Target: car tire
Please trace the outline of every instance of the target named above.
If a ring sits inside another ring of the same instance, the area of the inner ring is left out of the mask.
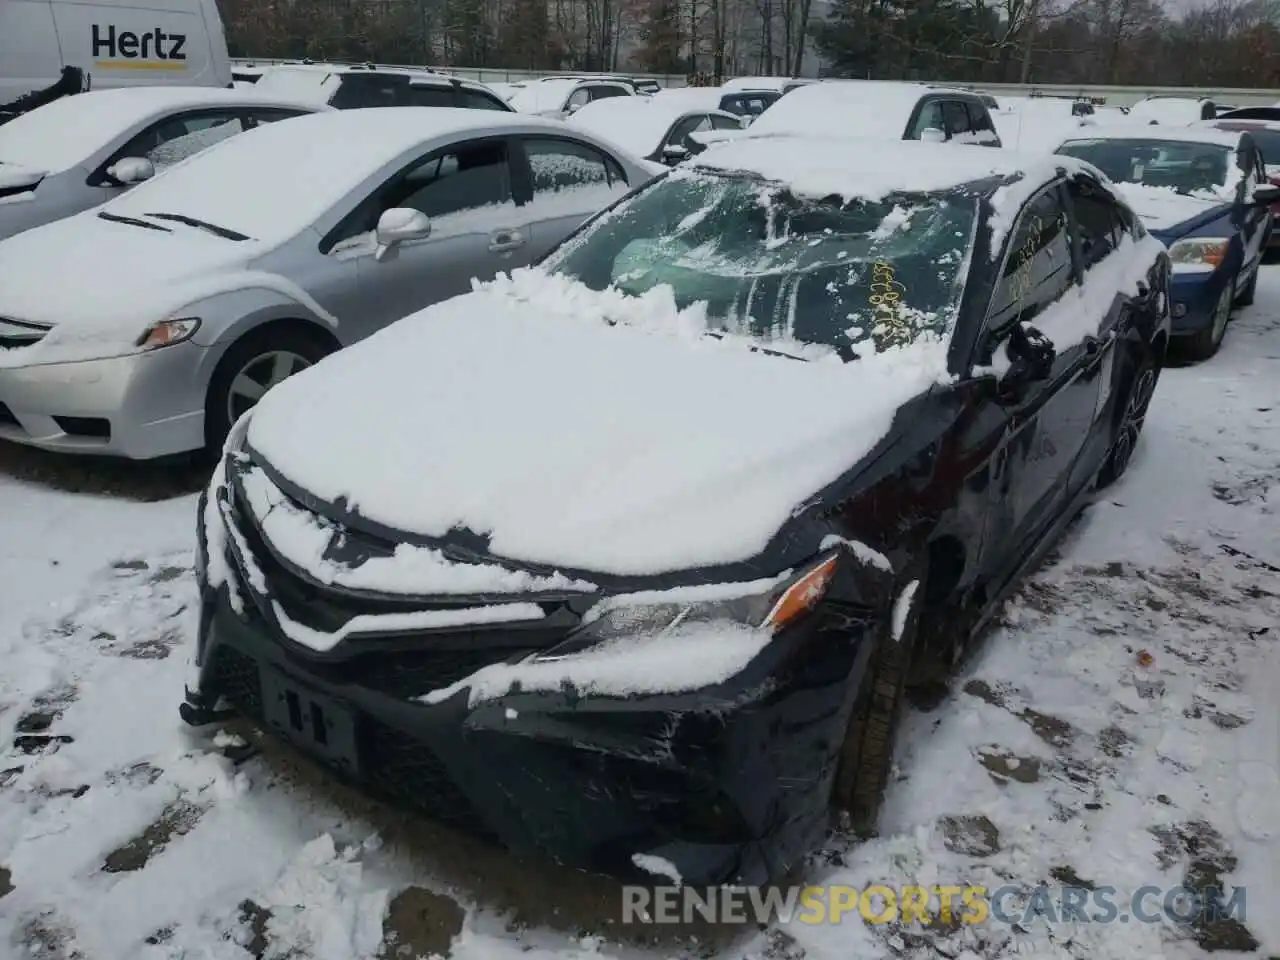
[[[206,395],[205,416],[206,453],[217,455],[238,415],[255,403],[237,385],[245,375],[265,391],[287,377],[317,363],[333,350],[321,335],[309,333],[299,326],[273,326],[252,331],[233,344],[226,352],[215,369]],[[287,358],[292,367],[282,376],[277,376],[281,368],[276,366],[276,358]]]
[[[902,708],[906,683],[918,642],[920,621],[927,591],[927,565],[921,564],[900,579],[894,594],[894,607],[903,591],[913,581],[917,581],[900,639],[895,639],[892,632],[892,614],[875,636],[875,644],[861,678],[838,759],[831,803],[836,811],[847,816],[850,829],[859,836],[872,836],[891,771],[896,731]]]
[[[1214,310],[1209,327],[1186,339],[1183,351],[1188,359],[1199,362],[1210,359],[1217,353],[1225,336],[1226,329],[1230,321],[1235,281],[1234,277],[1225,287]]]
[[[1246,307],[1254,304],[1256,296],[1256,291],[1258,280],[1259,268],[1255,268],[1254,272],[1246,288],[1239,293],[1234,302],[1234,307]]]
[[[1101,490],[1116,482],[1126,471],[1130,464],[1144,425],[1146,416],[1160,376],[1163,358],[1146,349],[1137,361],[1125,398],[1124,406],[1118,412],[1113,439],[1097,478],[1096,489]]]

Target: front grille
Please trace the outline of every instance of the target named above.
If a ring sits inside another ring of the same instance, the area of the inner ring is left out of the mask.
[[[0,402],[0,426],[20,426],[15,416],[12,412],[3,402]]]
[[[359,762],[364,778],[372,789],[421,812],[431,818],[486,839],[495,840],[467,798],[455,785],[441,762],[428,747],[404,734],[369,717],[363,715],[360,719],[360,749]]]
[[[228,646],[223,646],[215,649],[207,683],[210,690],[224,697],[251,719],[260,720],[263,715],[259,669],[253,659]]]
[[[388,651],[358,656],[341,664],[340,673],[344,681],[399,699],[410,699],[449,685],[465,678],[486,666],[535,653],[534,649],[480,648],[479,649],[421,650],[398,652]]]

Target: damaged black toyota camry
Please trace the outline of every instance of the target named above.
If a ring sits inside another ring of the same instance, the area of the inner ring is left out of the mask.
[[[847,811],[856,830],[872,829],[890,768],[893,730],[907,686],[938,677],[1090,496],[1126,470],[1162,366],[1169,334],[1167,256],[1096,170],[1075,160],[923,144],[749,137],[719,145],[596,216],[541,262],[409,317],[274,388],[235,426],[199,511],[200,628],[182,716],[197,726],[239,713],[367,790],[514,849],[538,849],[569,865],[620,876],[674,869],[688,884],[761,883],[795,866],[829,830],[831,811]]]

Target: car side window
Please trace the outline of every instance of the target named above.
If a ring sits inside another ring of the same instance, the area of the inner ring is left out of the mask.
[[[993,295],[987,317],[986,330],[997,340],[1017,322],[1029,320],[1063,295],[1075,280],[1066,215],[1059,197],[1058,188],[1054,186],[1044,190],[1025,206],[1009,241],[1004,266]]]
[[[582,87],[575,90],[569,97],[566,103],[566,108],[576,108],[584,106],[591,100],[591,90],[586,87]]]
[[[1101,261],[1120,246],[1125,230],[1120,212],[1113,200],[1098,186],[1087,180],[1074,179],[1067,184],[1080,241],[1083,266],[1087,269]]]
[[[404,87],[402,92],[391,105],[417,106],[439,108],[446,108],[458,106],[453,89],[449,87],[423,84],[419,85],[409,84]]]
[[[158,170],[172,165],[246,129],[246,125],[239,110],[219,110],[172,116],[151,125],[133,138],[115,154],[112,161],[127,157],[149,159]]]
[[[672,129],[665,144],[683,146],[692,151],[698,149],[702,146],[691,139],[691,134],[711,129],[711,123],[709,115],[702,114],[682,118]]]
[[[565,191],[598,186],[626,188],[627,183],[623,170],[612,158],[585,144],[572,140],[555,137],[530,137],[523,141],[525,153],[529,163],[534,199]]]
[[[945,130],[945,124],[941,102],[937,100],[931,100],[921,105],[915,121],[906,139],[920,139],[924,130],[929,129]]]
[[[624,96],[628,96],[628,91],[621,87],[614,85],[598,85],[591,88],[591,100],[596,100]]]
[[[512,200],[511,176],[506,141],[492,140],[462,144],[432,152],[420,162],[392,177],[357,206],[321,243],[322,252],[335,252],[348,246],[346,242],[373,233],[382,213],[393,208],[414,208],[434,219],[475,211]],[[432,236],[437,236],[442,232],[436,224]]]
[[[741,129],[741,123],[731,118],[717,115],[710,115],[710,120],[712,128],[716,130],[732,130]]]
[[[510,112],[507,106],[497,98],[484,92],[458,87],[455,91],[456,101],[455,105],[460,108],[475,109],[485,109],[506,112]]]
[[[942,113],[945,131],[949,139],[959,136],[963,137],[971,132],[969,116],[964,103],[960,101],[948,100],[942,102]]]
[[[984,134],[996,135],[996,129],[987,107],[983,104],[975,102],[970,102],[965,105],[969,115],[970,127],[972,131],[980,136]],[[985,140],[990,138],[981,138]]]

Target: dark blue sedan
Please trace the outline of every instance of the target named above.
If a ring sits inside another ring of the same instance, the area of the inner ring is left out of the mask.
[[[1262,156],[1250,132],[1158,125],[1154,126],[1083,128],[1060,146],[1057,153],[1088,161],[1112,179],[1129,205],[1143,220],[1149,232],[1167,245],[1174,270],[1170,294],[1173,342],[1189,359],[1204,360],[1214,355],[1221,345],[1233,307],[1253,303],[1259,266],[1271,236],[1272,222],[1268,205],[1280,198],[1280,188],[1269,185]]]

